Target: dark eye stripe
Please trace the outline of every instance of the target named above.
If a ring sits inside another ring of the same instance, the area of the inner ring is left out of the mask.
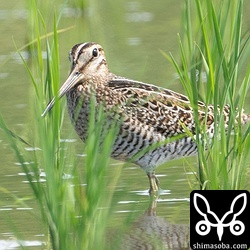
[[[85,50],[90,47],[94,45],[96,45],[96,43],[79,43],[81,44],[77,44],[71,49],[70,53],[73,59],[73,61],[75,61],[76,62],[79,58],[83,52]],[[97,51],[98,53],[98,48]]]

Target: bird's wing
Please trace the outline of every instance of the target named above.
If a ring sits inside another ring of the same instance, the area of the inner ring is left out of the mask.
[[[119,106],[124,115],[129,118],[134,120],[136,119],[142,124],[151,126],[156,131],[167,137],[185,133],[187,128],[193,135],[195,132],[195,127],[193,113],[189,99],[185,96],[169,90],[152,85],[127,79],[118,78],[109,82],[109,86],[115,93],[115,94],[120,96],[120,100],[122,100]],[[206,115],[203,110],[205,105],[200,102],[199,114],[201,117]]]

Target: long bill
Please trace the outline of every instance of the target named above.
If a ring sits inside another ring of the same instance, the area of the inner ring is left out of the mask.
[[[53,107],[56,101],[57,100],[58,100],[66,94],[69,90],[73,88],[82,76],[82,74],[77,71],[75,67],[59,90],[57,96],[53,97],[49,103],[47,105],[41,116],[43,116],[44,117]]]

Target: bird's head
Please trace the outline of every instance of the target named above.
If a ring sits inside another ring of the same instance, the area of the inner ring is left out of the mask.
[[[103,48],[97,43],[89,42],[91,43],[83,43],[77,44],[71,49],[69,53],[69,57],[71,64],[71,70],[69,76],[59,90],[57,97],[55,97],[50,101],[41,116],[45,116],[48,111],[52,109],[54,105],[57,98],[59,99],[67,93],[73,88],[91,78],[95,77],[99,75],[104,75],[109,73]]]

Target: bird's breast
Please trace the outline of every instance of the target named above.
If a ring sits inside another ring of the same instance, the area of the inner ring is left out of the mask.
[[[75,88],[67,93],[67,103],[68,111],[70,118],[71,122],[73,125],[77,133],[81,140],[85,141],[86,139],[87,129],[89,121],[90,111],[90,96],[86,91],[85,93],[83,87],[84,86],[80,85]]]

